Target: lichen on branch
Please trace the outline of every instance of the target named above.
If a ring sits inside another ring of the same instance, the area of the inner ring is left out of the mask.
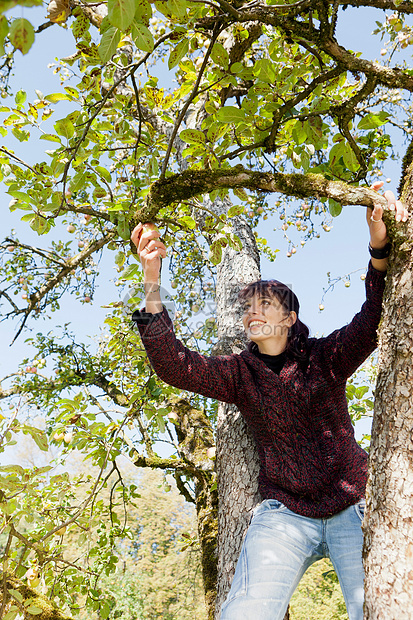
[[[252,191],[262,191],[272,193],[278,193],[299,198],[331,198],[343,205],[359,205],[373,208],[375,202],[380,201],[386,207],[387,201],[376,192],[366,187],[353,186],[341,181],[328,180],[322,174],[301,174],[295,173],[289,174],[249,171],[240,164],[232,168],[211,171],[207,170],[188,170],[152,184],[145,207],[136,213],[136,218],[140,221],[152,221],[159,210],[176,202],[180,202],[218,189],[230,189],[243,188]]]

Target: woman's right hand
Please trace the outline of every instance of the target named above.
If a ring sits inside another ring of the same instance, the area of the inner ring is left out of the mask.
[[[139,223],[132,232],[131,236],[131,240],[137,248],[137,253],[140,259],[144,273],[144,279],[148,282],[158,282],[161,265],[161,258],[166,258],[166,247],[160,239],[160,232],[153,223]]]

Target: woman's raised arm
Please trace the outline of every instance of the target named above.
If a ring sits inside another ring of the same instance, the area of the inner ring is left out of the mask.
[[[131,237],[131,241],[135,244],[142,266],[144,274],[145,302],[145,308],[147,313],[155,314],[162,312],[162,303],[159,291],[160,290],[159,279],[161,264],[161,258],[166,258],[166,247],[160,239],[160,232],[153,223],[139,223],[132,232]]]

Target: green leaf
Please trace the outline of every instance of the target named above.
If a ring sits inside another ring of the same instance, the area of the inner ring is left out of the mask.
[[[22,130],[16,127],[14,127],[11,131],[12,134],[21,142],[26,141],[28,140],[30,136],[30,132],[25,130]]]
[[[33,25],[27,20],[23,18],[18,18],[13,21],[10,28],[9,37],[10,41],[15,48],[20,50],[23,55],[27,54],[35,40],[35,35]]]
[[[199,144],[204,145],[206,140],[204,132],[194,129],[186,129],[180,132],[180,138],[184,141],[190,144]]]
[[[148,26],[149,25],[149,21],[152,16],[152,8],[150,4],[147,0],[135,0],[135,5],[136,9],[135,14],[135,20]]]
[[[24,430],[29,433],[37,445],[42,451],[48,451],[48,443],[47,438],[45,432],[33,427],[28,426],[24,426]]]
[[[245,111],[234,106],[226,106],[219,109],[217,115],[218,120],[225,123],[238,123],[245,120]]]
[[[230,247],[237,251],[243,250],[242,249],[242,244],[241,240],[237,235],[233,234],[232,234],[227,237],[228,241]]]
[[[209,128],[207,132],[207,137],[209,141],[214,143],[222,136],[226,133],[226,126],[218,123],[214,123]],[[215,110],[214,108],[214,112],[215,114]]]
[[[235,188],[231,191],[233,191],[234,195],[238,197],[241,200],[247,202],[248,200],[248,195],[244,190],[243,188]]]
[[[39,607],[34,604],[31,604],[30,606],[26,608],[26,611],[31,614],[33,615],[37,615],[41,614],[43,610]]]
[[[125,240],[129,240],[130,234],[129,226],[127,222],[124,217],[123,217],[119,219],[117,227],[117,231],[120,237]]]
[[[229,218],[234,217],[240,215],[244,212],[244,206],[242,205],[232,205],[228,210],[227,215]],[[235,194],[235,190],[233,190],[234,192]],[[246,195],[245,193],[245,197],[247,197]]]
[[[72,96],[71,98],[68,94],[62,93],[53,93],[45,96],[44,99],[52,103],[56,103],[63,100],[72,100]]]
[[[52,134],[44,134],[40,136],[41,141],[42,140],[47,140],[53,142],[61,143],[61,139],[57,136]]]
[[[171,69],[177,65],[180,61],[187,53],[189,49],[189,39],[184,39],[179,42],[175,48],[171,51],[168,62],[168,68]]]
[[[23,192],[16,190],[9,190],[9,195],[18,200],[26,203],[30,203],[31,199],[29,195]]]
[[[153,36],[149,29],[143,24],[135,20],[134,19],[132,26],[132,36],[138,49],[147,52],[152,52],[154,48],[154,41]]]
[[[19,610],[13,606],[14,608],[7,612],[3,619],[4,620],[15,620],[19,612]]]
[[[77,172],[70,182],[69,187],[71,192],[76,192],[81,188],[84,186],[86,179],[86,174],[83,172]]]
[[[108,18],[112,25],[118,28],[122,31],[126,31],[127,29],[132,23],[135,13],[135,4],[134,0],[108,0]]]
[[[21,217],[21,221],[26,222],[31,222],[35,216],[32,211],[30,214],[25,214],[25,215]]]
[[[334,217],[336,217],[340,215],[342,210],[342,205],[336,201],[330,198],[328,202],[329,206],[329,210],[330,214]]]
[[[50,471],[54,468],[51,466],[42,466],[44,467],[37,468],[37,469],[33,471],[33,476],[37,476]]]
[[[353,150],[349,145],[350,144],[345,144],[345,148],[343,154],[343,158],[344,164],[350,171],[355,172],[358,170],[360,165],[355,154]]]
[[[69,139],[74,135],[75,129],[73,123],[67,118],[59,120],[55,123],[54,127],[57,134]]]
[[[322,129],[322,120],[318,117],[310,117],[304,124],[304,130],[306,133],[309,141],[315,144],[321,138],[323,134]]]
[[[305,142],[307,138],[307,134],[305,130],[304,125],[301,121],[296,121],[296,122],[292,131],[292,136],[296,144],[299,145],[303,144]]]
[[[196,222],[192,217],[188,216],[184,216],[180,218],[179,217],[180,222],[181,222],[186,226],[191,229],[194,229],[196,226]]]
[[[167,4],[169,9],[170,9],[171,14],[179,18],[182,18],[186,16],[187,4],[184,0],[168,0]]]
[[[19,105],[24,104],[27,98],[27,95],[25,91],[21,90],[20,90],[16,93],[15,97],[15,101],[17,105]]]
[[[5,16],[1,14],[0,19],[0,54],[3,55],[5,51],[4,48],[4,42],[5,38],[8,33],[9,29],[8,22]]]
[[[232,64],[231,63],[230,72],[236,74],[242,72],[242,71],[244,68],[244,67],[241,62],[236,62]]]
[[[11,589],[7,591],[11,594],[11,596],[17,600],[22,604],[24,600],[23,596],[18,590],[14,589]]]
[[[124,280],[128,280],[136,278],[138,276],[140,272],[140,268],[136,265],[130,265],[122,272],[121,279]]]
[[[357,399],[361,399],[369,390],[369,387],[367,386],[360,386],[356,389],[355,394],[355,395]]]
[[[361,130],[367,130],[374,129],[385,124],[389,118],[389,114],[384,111],[382,111],[377,114],[370,113],[363,117],[359,122],[357,128]]]
[[[156,418],[158,425],[160,433],[164,433],[165,431],[165,422],[162,416],[163,415],[157,414]]]
[[[0,471],[9,472],[13,472],[22,475],[25,473],[24,468],[19,465],[3,465],[5,466],[0,466]]]
[[[31,228],[40,235],[47,233],[50,229],[50,225],[49,221],[45,219],[46,218],[39,215],[35,215],[32,219],[30,225]]]
[[[109,183],[111,182],[111,175],[109,171],[105,168],[102,166],[96,166],[95,169],[98,174],[102,177]]]
[[[216,42],[213,47],[211,53],[211,57],[214,62],[219,66],[225,69],[228,69],[229,63],[229,57],[228,53],[222,44],[218,42]]]
[[[255,64],[253,70],[254,75],[264,82],[273,84],[276,80],[276,72],[273,64],[270,60],[266,59],[259,59]]]
[[[22,483],[19,482],[15,479],[5,478],[1,476],[0,477],[0,488],[6,489],[9,490],[13,492],[18,490],[22,488]]]
[[[219,264],[221,262],[222,258],[222,247],[220,243],[218,242],[213,242],[210,247],[209,256],[209,260],[215,265]]]
[[[101,41],[98,48],[99,55],[103,63],[108,62],[112,57],[116,50],[119,43],[121,39],[121,33],[119,29],[115,26],[111,26],[106,30],[102,36]]]

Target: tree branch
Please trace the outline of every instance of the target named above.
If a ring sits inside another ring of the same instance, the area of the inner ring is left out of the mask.
[[[33,168],[27,163],[23,160],[18,157],[14,154],[9,151],[4,147],[0,147],[0,152],[2,152],[9,156],[11,158],[15,160],[20,164],[31,170],[34,174],[38,175],[38,174],[34,168]]]
[[[112,230],[101,238],[92,242],[89,246],[73,257],[67,260],[65,265],[55,276],[51,278],[39,289],[34,293],[30,295],[28,308],[18,311],[25,315],[17,333],[12,342],[12,345],[20,334],[31,312],[36,309],[41,300],[59,283],[74,269],[76,269],[89,256],[103,247],[117,234],[116,230]]]
[[[146,206],[137,212],[136,217],[141,221],[152,221],[160,209],[176,202],[183,201],[198,195],[208,193],[218,189],[229,188],[227,189],[244,188],[253,191],[261,191],[279,193],[300,198],[331,198],[344,205],[359,205],[373,208],[374,204],[378,200],[386,207],[387,201],[369,188],[353,186],[341,181],[330,181],[320,174],[289,174],[249,171],[245,169],[241,164],[232,168],[213,171],[203,170],[188,170],[180,174],[174,175],[162,181],[157,181],[151,186]]]
[[[237,21],[242,22],[254,21],[271,25],[282,30],[290,36],[293,35],[297,41],[304,40],[315,44],[318,49],[324,52],[338,63],[344,65],[350,72],[359,72],[373,76],[381,83],[391,88],[402,88],[413,93],[413,77],[399,69],[393,69],[372,61],[356,57],[356,55],[338,44],[334,37],[321,30],[317,30],[312,24],[306,23],[301,20],[294,20],[290,15],[272,14],[268,11],[268,7],[259,6],[240,11]],[[366,7],[373,4],[363,3]],[[284,6],[288,8],[289,4]],[[232,19],[227,18],[230,22]],[[409,12],[413,12],[413,8]]]
[[[367,168],[367,163],[361,150],[352,135],[349,129],[349,123],[354,117],[357,111],[357,105],[373,93],[376,87],[377,83],[375,76],[368,76],[366,83],[362,86],[356,94],[339,106],[331,109],[337,114],[339,128],[342,134],[347,140],[355,155],[360,166],[360,169],[358,179],[365,175]]]
[[[195,83],[193,88],[178,117],[175,123],[165,156],[161,173],[161,180],[165,177],[170,155],[173,147],[175,138],[181,124],[190,105],[197,95],[199,86],[215,42],[220,31],[216,28],[212,37],[207,51],[204,58]]]
[[[190,494],[178,471],[176,471],[175,474],[175,479],[177,487],[182,496],[186,499],[187,502],[196,504],[194,497]]]
[[[135,466],[140,467],[147,467],[155,469],[162,469],[164,470],[169,469],[182,472],[187,473],[193,476],[198,473],[196,468],[190,464],[180,459],[170,459],[153,456],[154,457],[147,457],[143,455],[139,455],[133,462]]]
[[[13,575],[6,575],[6,582],[8,588],[19,591],[25,601],[26,600],[32,599],[33,604],[42,609],[42,618],[53,618],[53,620],[72,620],[72,616],[68,616],[62,613],[59,608],[54,605],[47,597],[41,594],[35,589],[30,587],[22,581]],[[4,600],[2,596],[2,604],[4,604]],[[30,617],[36,617],[35,615]]]
[[[352,6],[357,8],[362,7],[367,7],[376,8],[384,10],[390,10],[403,13],[412,14],[413,12],[413,3],[409,0],[404,1],[399,4],[394,1],[396,0],[340,0],[339,4],[342,6]]]

